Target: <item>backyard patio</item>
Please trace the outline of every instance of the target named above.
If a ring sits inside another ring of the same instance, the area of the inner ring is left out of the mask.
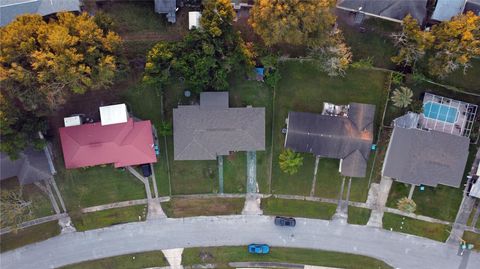
[[[434,130],[456,135],[469,137],[473,127],[478,106],[473,104],[468,103],[436,95],[426,92],[423,101],[423,112],[420,116],[419,123],[419,128],[424,129]]]

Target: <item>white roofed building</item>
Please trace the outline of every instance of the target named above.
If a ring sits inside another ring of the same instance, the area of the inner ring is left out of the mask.
[[[121,123],[124,123],[128,121],[128,114],[127,109],[125,104],[117,104],[115,105],[103,106],[99,108],[100,112],[101,124],[102,126]]]

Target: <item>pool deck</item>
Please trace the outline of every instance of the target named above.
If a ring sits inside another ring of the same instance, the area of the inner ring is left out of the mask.
[[[452,123],[438,119],[438,116],[436,120],[425,116],[424,113],[420,114],[419,124],[419,128],[426,129],[434,130],[444,132],[456,135],[469,137],[475,115],[477,111],[478,107],[474,105],[467,103],[440,96],[434,95],[426,92],[423,101],[424,104],[431,102],[441,104],[453,108],[457,109],[457,118],[455,123]],[[424,112],[428,113],[427,111]]]

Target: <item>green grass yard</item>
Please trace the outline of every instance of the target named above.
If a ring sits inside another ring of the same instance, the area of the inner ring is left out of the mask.
[[[244,193],[246,190],[247,165],[246,160],[246,152],[233,152],[228,156],[224,156],[223,160],[224,170],[224,193]]]
[[[30,244],[48,239],[49,238],[58,235],[60,232],[60,227],[57,221],[52,221],[27,228],[8,233],[0,236],[0,252],[4,252],[10,250]]]
[[[330,220],[334,214],[336,209],[336,204],[309,201],[297,200],[280,199],[272,198],[268,198],[266,199],[262,199],[261,203],[261,207],[265,215],[276,215],[297,217],[314,218]]]
[[[63,163],[56,165],[58,172],[56,178],[57,184],[63,196],[68,210],[72,211],[76,211],[82,208],[98,205],[130,200],[141,199],[146,198],[145,189],[143,184],[126,170],[116,169],[111,165],[98,166],[87,168],[73,169],[65,170]],[[60,161],[60,158],[55,159]]]
[[[245,199],[241,198],[206,198],[202,199],[180,198],[173,198],[168,202],[162,203],[162,207],[169,218],[176,218],[198,216],[232,215],[241,213],[244,205]]]
[[[369,257],[343,253],[317,250],[290,248],[282,248],[272,247],[270,254],[261,256],[249,254],[246,246],[238,246],[236,247],[223,247],[195,248],[185,249],[182,256],[182,264],[187,265],[191,265],[213,263],[219,268],[229,268],[228,263],[231,262],[283,262],[312,265],[333,267],[337,268],[354,269],[369,269],[392,268],[383,262]]]
[[[151,32],[165,32],[169,25],[164,15],[155,13],[153,2],[149,3],[148,2],[136,3],[131,2],[129,3],[116,3],[104,6],[102,10],[113,18],[114,25],[114,29],[121,34],[126,33]]]
[[[369,209],[357,207],[349,206],[348,211],[348,218],[347,222],[350,224],[366,225],[370,216],[371,210]]]
[[[161,251],[153,251],[151,252],[135,253],[119,256],[112,257],[96,260],[61,267],[61,269],[105,269],[109,268],[116,269],[136,269],[156,267],[161,267],[168,266],[168,262]]]
[[[20,186],[17,177],[13,177],[11,178],[2,180],[0,183],[0,189],[10,191],[10,190],[19,192],[21,187],[22,196],[25,201],[31,201],[31,214],[27,215],[24,220],[25,221],[47,216],[55,214],[50,201],[46,194],[33,184],[29,184],[22,186]],[[4,214],[3,212],[0,212],[0,216]]]
[[[364,21],[363,26],[366,30],[365,32],[361,33],[358,27],[348,25],[339,20],[340,27],[343,31],[347,43],[350,47],[353,55],[353,60],[356,61],[363,59],[371,58],[375,67],[379,67],[392,69],[396,66],[391,61],[391,57],[397,53],[389,34],[393,32],[401,31],[401,26],[396,23],[374,18],[371,18]]]
[[[77,231],[83,231],[100,228],[107,227],[113,225],[131,222],[139,221],[139,215],[142,222],[146,219],[147,210],[146,205],[138,205],[136,206],[131,206],[127,207],[104,210],[96,212],[81,214],[73,214],[71,215],[73,223]]]
[[[423,221],[410,218],[390,213],[384,213],[383,222],[383,228],[389,230],[420,236],[443,242],[445,242],[449,235],[451,228],[451,226]]]
[[[309,195],[313,177],[315,157],[310,154],[301,154],[304,158],[304,163],[297,174],[290,176],[280,171],[278,163],[278,156],[283,149],[284,137],[280,130],[285,127],[285,120],[289,111],[298,111],[320,113],[323,107],[323,102],[329,102],[337,104],[347,104],[351,102],[358,102],[376,104],[376,113],[374,133],[376,134],[381,121],[387,93],[385,86],[389,76],[387,72],[362,69],[349,69],[345,77],[335,78],[329,77],[316,69],[310,62],[288,61],[281,64],[280,69],[282,78],[276,90],[274,127],[274,152],[273,156],[272,189],[273,193],[304,195]],[[328,198],[338,198],[341,182],[341,176],[338,172],[338,160],[321,159],[319,165],[315,195]],[[353,179],[350,200],[365,202],[368,192],[368,181],[369,171],[367,171],[367,177],[362,179]],[[369,167],[374,163],[371,159]]]
[[[474,249],[478,251],[480,251],[480,234],[472,232],[466,231],[465,231],[462,238],[464,240],[468,243],[470,244],[474,244]]]

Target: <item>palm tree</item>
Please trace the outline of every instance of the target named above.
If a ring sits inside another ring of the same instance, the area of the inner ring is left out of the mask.
[[[410,105],[412,101],[413,93],[411,89],[407,87],[401,86],[400,89],[395,89],[391,98],[391,100],[394,104],[394,106],[401,108],[405,108],[409,106]]]
[[[303,164],[303,158],[300,154],[295,152],[290,149],[287,149],[282,152],[279,156],[279,161],[280,169],[285,173],[292,175],[298,172],[298,170]]]
[[[416,204],[413,200],[406,197],[402,197],[404,198],[399,199],[397,203],[397,208],[402,211],[409,213],[411,213],[415,212],[416,208]]]

